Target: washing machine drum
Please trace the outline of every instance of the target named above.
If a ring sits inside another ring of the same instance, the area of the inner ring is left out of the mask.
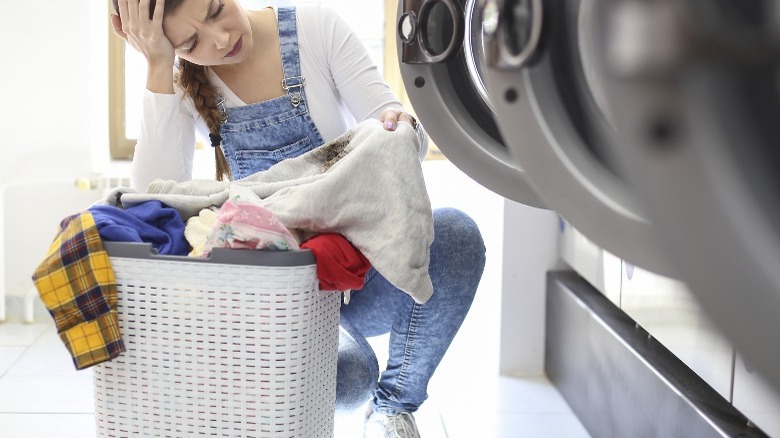
[[[780,328],[780,170],[780,2],[773,0],[716,1],[712,0],[667,0],[652,2],[600,0],[600,10],[611,17],[600,39],[613,79],[605,90],[623,141],[612,151],[641,196],[665,243],[671,261],[718,326],[734,341],[737,348],[776,388],[780,389],[780,350],[776,341]]]
[[[632,263],[654,272],[670,276],[676,275],[662,251],[654,229],[605,146],[616,135],[600,80],[597,46],[591,28],[599,25],[594,0],[483,0],[479,2],[451,0],[404,0],[399,9],[399,54],[403,79],[413,107],[434,141],[451,161],[482,184],[509,198],[531,205],[543,205],[556,211],[597,244]]]

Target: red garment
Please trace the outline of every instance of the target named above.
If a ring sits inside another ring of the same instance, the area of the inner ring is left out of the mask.
[[[364,255],[340,234],[330,233],[323,233],[309,239],[301,244],[300,248],[311,250],[316,259],[318,277],[320,282],[319,286],[321,290],[332,290],[339,291],[362,288],[366,274],[371,266],[369,262]]]

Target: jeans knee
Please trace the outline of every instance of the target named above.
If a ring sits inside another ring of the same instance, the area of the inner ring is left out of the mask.
[[[469,257],[457,257],[481,272],[485,263],[485,247],[483,238],[478,226],[470,216],[456,208],[442,208],[434,210],[433,214],[434,222],[434,239],[432,247],[432,253],[459,254]]]
[[[433,245],[437,245],[445,247],[448,251],[463,252],[468,252],[472,253],[484,262],[485,254],[485,244],[476,222],[468,215],[460,210],[453,208],[440,208],[433,211],[433,228],[434,234]]]
[[[352,412],[364,404],[372,395],[379,377],[379,372],[377,358],[367,341],[344,317],[340,318],[336,391],[336,412],[341,413],[348,413]]]

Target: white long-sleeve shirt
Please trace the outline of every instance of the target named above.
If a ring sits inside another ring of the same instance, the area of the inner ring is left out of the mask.
[[[297,7],[297,25],[301,72],[306,81],[305,91],[309,112],[324,141],[328,142],[348,130],[358,121],[379,117],[386,108],[403,108],[401,104],[384,81],[362,43],[345,22],[331,10],[319,4],[305,4]],[[142,120],[131,169],[131,186],[138,190],[145,190],[149,183],[158,178],[179,181],[192,180],[193,162],[197,132],[203,138],[208,138],[208,128],[189,97],[185,97],[180,87],[175,86],[175,94],[163,94],[146,91],[144,96]],[[209,78],[226,100],[226,107],[246,106],[209,67]],[[418,124],[422,158],[427,150],[427,136],[422,126]]]

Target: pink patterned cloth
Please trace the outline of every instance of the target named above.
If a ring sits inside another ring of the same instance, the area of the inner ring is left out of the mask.
[[[204,245],[203,256],[207,256],[213,248],[255,249],[272,250],[296,250],[300,249],[298,241],[292,234],[277,218],[271,211],[259,204],[260,198],[248,189],[241,187],[231,188],[231,198],[223,204],[217,213],[216,220]]]

